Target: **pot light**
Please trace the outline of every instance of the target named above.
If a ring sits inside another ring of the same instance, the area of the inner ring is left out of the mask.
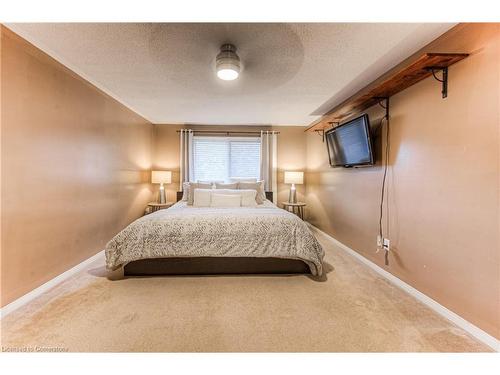
[[[216,58],[216,69],[218,78],[225,80],[234,80],[238,78],[240,71],[240,60],[236,52],[236,47],[231,44],[225,44],[221,46],[220,51]]]

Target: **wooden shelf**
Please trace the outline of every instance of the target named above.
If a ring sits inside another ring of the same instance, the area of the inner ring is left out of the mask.
[[[445,53],[426,53],[408,66],[385,79],[380,77],[364,88],[347,100],[334,108],[320,119],[314,122],[306,131],[313,131],[322,130],[332,127],[331,123],[337,123],[342,121],[353,114],[360,113],[372,106],[380,102],[381,98],[387,98],[403,90],[432,75],[432,67],[437,70],[445,68],[467,57],[469,54]]]

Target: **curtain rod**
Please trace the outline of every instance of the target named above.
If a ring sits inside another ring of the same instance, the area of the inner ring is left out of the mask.
[[[221,134],[228,134],[226,135],[233,134],[261,134],[261,131],[221,131],[213,130],[215,131],[205,130],[192,130],[195,133],[200,133]],[[264,133],[269,133],[280,134],[280,132],[278,131],[271,131],[263,130]],[[178,130],[175,132],[180,133],[181,131],[182,130]],[[185,130],[189,130],[191,129],[182,129]]]

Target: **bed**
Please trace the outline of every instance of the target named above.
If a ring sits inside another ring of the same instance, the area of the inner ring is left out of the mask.
[[[140,218],[132,223],[114,237],[106,246],[106,267],[110,270],[115,270],[123,266],[124,276],[224,274],[270,274],[274,273],[287,274],[308,273],[318,276],[323,273],[322,264],[324,251],[305,223],[295,215],[279,208],[267,199],[263,204],[253,207],[218,208],[189,206],[185,201],[180,201],[168,209],[160,210]]]

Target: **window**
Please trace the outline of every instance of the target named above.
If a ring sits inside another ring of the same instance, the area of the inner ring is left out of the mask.
[[[259,178],[260,172],[260,138],[251,137],[208,137],[194,136],[193,141],[193,176],[195,181],[201,180],[210,181],[229,181],[230,178],[240,177],[251,178]]]

